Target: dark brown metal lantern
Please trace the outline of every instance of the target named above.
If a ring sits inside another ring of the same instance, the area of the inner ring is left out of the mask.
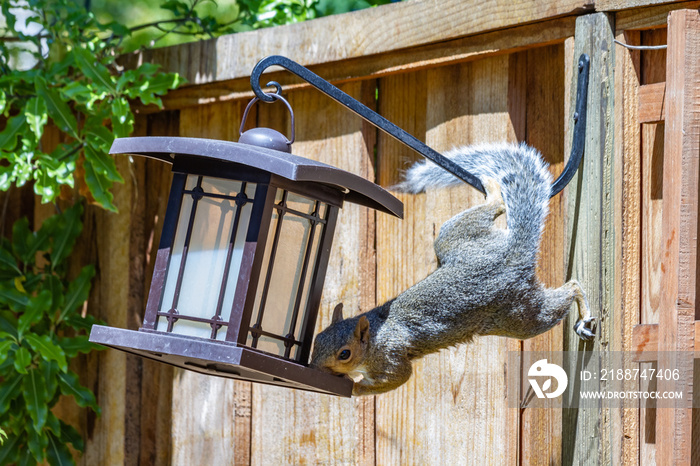
[[[350,397],[353,381],[307,368],[338,211],[346,200],[401,217],[404,211],[402,203],[380,187],[360,177],[328,165],[291,154],[291,142],[275,130],[256,128],[243,133],[239,143],[202,139],[170,137],[134,137],[114,140],[110,153],[140,155],[173,163],[173,179],[143,324],[139,331],[93,326],[90,341],[202,373]]]

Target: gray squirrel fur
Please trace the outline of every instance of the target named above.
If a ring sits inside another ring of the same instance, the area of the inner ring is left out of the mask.
[[[528,146],[502,143],[477,145],[456,149],[444,154],[480,179],[487,191],[486,202],[455,215],[442,226],[434,245],[439,267],[426,278],[377,308],[348,319],[342,319],[342,304],[337,307],[330,326],[317,335],[312,356],[311,367],[356,379],[352,395],[379,394],[396,388],[411,378],[412,360],[448,347],[471,341],[476,335],[497,335],[523,339],[531,338],[552,328],[566,315],[574,301],[578,303],[579,320],[573,328],[584,341],[595,337],[595,319],[591,317],[587,301],[579,283],[573,280],[556,289],[545,288],[538,280],[535,273],[541,237],[549,206],[551,176],[538,151]],[[418,162],[407,171],[404,182],[395,188],[416,194],[428,188],[461,184],[460,180],[431,162]],[[507,229],[495,228],[494,220],[505,212],[507,220]]]

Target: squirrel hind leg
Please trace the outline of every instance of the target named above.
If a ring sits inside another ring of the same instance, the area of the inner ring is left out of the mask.
[[[587,299],[583,290],[578,281],[572,280],[564,285],[571,288],[578,306],[579,319],[577,321],[574,325],[574,329],[576,333],[581,339],[586,341],[594,339],[596,335],[596,319],[591,316],[590,309]]]

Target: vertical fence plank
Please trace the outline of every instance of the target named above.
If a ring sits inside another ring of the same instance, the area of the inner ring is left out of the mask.
[[[396,390],[377,397],[377,464],[503,464],[510,455],[508,450],[518,445],[507,445],[504,367],[508,345],[507,340],[495,337],[483,337],[470,344],[442,351],[414,362],[414,375],[405,385]],[[466,64],[427,70],[426,78],[426,142],[438,151],[469,143],[514,140],[513,126],[508,115],[509,57],[505,55]],[[446,190],[431,190],[407,202],[405,225],[386,221],[378,230],[377,245],[378,263],[390,270],[408,274],[403,276],[380,269],[378,275],[380,301],[392,298],[400,289],[390,282],[413,284],[437,266],[431,245],[444,221],[472,205],[483,202],[483,196],[471,187],[462,186]],[[418,116],[410,114],[391,115],[399,126]],[[407,82],[402,92],[409,98],[412,94],[411,86],[423,84]],[[400,170],[402,166],[391,148],[388,155],[397,161],[392,171]],[[379,158],[384,158],[382,137],[380,133]],[[380,163],[385,170],[391,167]]]
[[[173,449],[172,464],[248,464],[250,459],[251,383],[203,375],[198,373],[176,369],[173,382],[172,427]],[[180,115],[180,136],[199,137],[236,141],[244,103],[237,101],[183,109]]]
[[[527,142],[541,151],[555,178],[564,168],[564,137],[565,65],[563,44],[532,49],[526,52],[527,63],[526,82],[523,91],[527,97],[525,105],[526,113]],[[522,464],[561,464],[561,411],[557,409],[525,409],[522,413]],[[538,265],[538,276],[546,286],[557,288],[564,283],[564,254],[563,233],[564,229],[563,200],[566,192],[550,200],[550,211],[540,247],[541,252]],[[523,342],[523,351],[561,351],[563,330],[560,324],[544,334]]]
[[[134,316],[135,329],[140,327],[142,321],[153,271],[153,266],[160,238],[172,176],[170,165],[157,160],[134,157],[136,170],[143,173],[133,174],[138,181],[134,203],[144,204],[138,214],[143,216],[139,223],[139,241],[132,241],[132,255],[146,258],[145,263],[140,264],[141,269],[132,278],[133,287],[136,293],[131,293],[130,311]],[[138,358],[141,383],[141,397],[138,412],[140,419],[139,464],[160,465],[166,466],[171,464],[172,448],[171,432],[172,410],[173,367],[154,361]],[[179,135],[179,112],[163,112],[148,116],[147,135],[156,136]],[[141,287],[137,284],[141,279]]]
[[[659,380],[659,391],[686,389],[692,394],[693,362],[677,356],[674,352],[694,351],[694,325],[696,308],[697,264],[698,178],[700,147],[700,14],[695,9],[670,12],[668,24],[667,74],[665,113],[666,117],[664,144],[665,148],[663,190],[663,224],[664,256],[662,272],[663,286],[659,319],[659,349],[664,351],[659,357],[659,368],[680,368],[680,381]],[[691,465],[692,408],[657,409],[657,464]]]
[[[128,311],[130,256],[130,246],[129,242],[134,183],[128,176],[130,168],[128,158],[122,157],[115,160],[119,172],[125,175],[125,184],[115,184],[113,189],[114,203],[120,211],[116,214],[93,207],[88,208],[84,217],[85,227],[79,243],[83,246],[80,253],[75,256],[78,263],[94,263],[97,272],[93,281],[89,309],[98,319],[102,319],[110,326],[127,328],[129,320]],[[127,402],[127,355],[119,351],[108,350],[87,355],[87,368],[100,367],[97,371],[86,371],[89,379],[87,386],[95,392],[97,401],[102,409],[102,416],[95,418],[94,414],[88,413],[87,431],[88,437],[84,454],[81,460],[84,464],[123,464],[126,460],[127,435],[129,408]]]
[[[585,153],[579,172],[568,188],[568,235],[570,246],[567,278],[577,278],[586,292],[592,313],[597,319],[597,336],[594,342],[584,344],[572,330],[578,314],[572,313],[565,321],[565,349],[571,351],[601,351],[603,368],[609,368],[608,351],[615,346],[618,331],[614,326],[615,257],[614,242],[613,152],[614,56],[613,29],[609,16],[600,13],[578,17],[576,24],[573,64],[577,63],[579,55],[584,52],[591,57]],[[563,414],[563,463],[570,464],[596,462],[605,463],[612,462],[610,409],[566,409]],[[574,392],[598,388],[577,380],[573,385]],[[566,361],[573,367],[582,362],[578,361]],[[570,84],[574,90],[577,82],[574,78]],[[575,99],[576,91],[572,90],[571,99]]]
[[[251,462],[258,465],[277,464],[374,464],[374,422],[373,401],[371,397],[348,399],[255,384],[252,393],[252,433]],[[315,89],[291,92],[288,98],[296,113],[296,141],[292,149],[295,154],[327,163],[374,181],[373,157],[374,133],[355,114],[337,105]],[[348,316],[369,310],[375,303],[374,210],[347,203],[340,212],[327,273],[317,331],[329,325],[332,308],[339,302],[344,302],[344,313]],[[259,109],[259,124],[282,130],[279,121],[288,123],[286,110],[282,105],[262,105]],[[343,85],[344,92],[373,107],[375,87],[374,80]]]
[[[615,314],[615,327],[621,329],[622,338],[616,342],[615,351],[630,351],[632,327],[640,322],[641,290],[640,282],[642,234],[642,165],[640,155],[640,128],[638,114],[638,91],[640,83],[640,51],[621,49],[616,50],[615,104],[615,209],[621,214],[616,216],[615,230],[617,234],[615,243],[618,256],[616,260],[616,272],[615,309],[620,311]],[[644,405],[640,402],[639,409],[623,408],[614,419],[615,431],[613,438],[613,459],[616,464],[635,465],[640,463],[640,418]],[[640,32],[622,32],[617,35],[618,41],[637,46],[640,42]],[[624,387],[630,390],[639,390],[638,381],[632,381]]]
[[[641,221],[641,295],[640,322],[644,324],[657,324],[659,319],[662,279],[662,265],[664,244],[662,235],[663,219],[663,175],[665,122],[642,124],[640,133],[641,173],[641,200],[642,206]],[[640,450],[639,455],[641,464],[651,464],[655,461],[656,449],[656,409],[650,406],[652,402],[646,402],[640,412]],[[666,81],[666,50],[646,50],[641,52],[639,78],[642,85]],[[639,32],[640,45],[661,45],[667,43],[667,36],[665,28]],[[655,382],[645,383],[643,389],[656,389]],[[646,367],[652,367],[650,362]]]

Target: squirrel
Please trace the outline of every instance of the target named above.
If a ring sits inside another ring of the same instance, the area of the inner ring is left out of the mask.
[[[549,207],[551,176],[539,152],[525,144],[479,144],[452,150],[444,155],[480,178],[486,192],[486,203],[465,210],[444,223],[434,244],[439,267],[427,277],[393,299],[363,314],[347,319],[342,318],[342,304],[335,308],[331,325],[316,336],[310,366],[325,372],[349,376],[355,380],[353,396],[379,394],[397,388],[408,380],[412,373],[412,360],[454,345],[471,341],[476,335],[497,335],[521,339],[531,338],[552,328],[564,318],[574,301],[578,303],[579,319],[573,327],[581,339],[588,340],[595,338],[595,319],[591,315],[585,294],[577,280],[572,280],[557,289],[546,288],[535,275],[540,241]],[[405,181],[394,187],[401,191],[419,193],[430,187],[439,187],[462,183],[457,178],[431,162],[424,161],[416,164],[406,172]],[[495,227],[494,220],[502,214],[506,214],[507,228]]]

